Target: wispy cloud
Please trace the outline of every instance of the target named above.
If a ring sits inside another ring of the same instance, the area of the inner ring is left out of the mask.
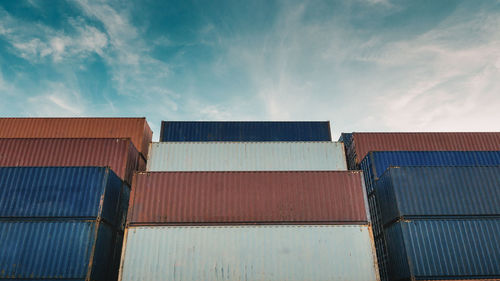
[[[86,106],[87,108],[86,102],[82,97],[80,93],[72,89],[69,89],[61,83],[50,83],[45,91],[39,95],[36,95],[27,99],[27,105],[25,114],[29,116],[81,116],[87,111]]]
[[[106,35],[93,26],[87,25],[80,19],[73,19],[71,18],[67,21],[74,30],[71,34],[49,27],[40,23],[27,23],[12,16],[0,8],[0,34],[14,47],[11,52],[35,63],[40,63],[43,59],[51,57],[54,62],[61,62],[65,59],[72,59],[85,57],[93,53],[102,54],[108,43]]]

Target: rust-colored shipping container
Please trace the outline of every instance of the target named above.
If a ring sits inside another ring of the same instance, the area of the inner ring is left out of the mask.
[[[493,151],[500,150],[500,132],[472,132],[458,133],[449,132],[447,133],[362,133],[342,134],[341,139],[345,142],[347,160],[351,163],[348,163],[350,168],[359,168],[359,165],[365,156],[371,151]]]
[[[16,139],[0,139],[0,167],[19,166],[105,166],[110,167],[121,179],[130,183],[133,175],[134,171],[138,169],[139,161],[141,157],[130,139],[27,139],[20,138]]]
[[[151,172],[137,173],[133,180],[128,219],[128,225],[177,224],[204,223],[208,224],[227,223],[295,223],[299,224],[310,223],[366,224],[368,220],[366,200],[361,171],[294,171],[292,172]]]
[[[147,159],[149,144],[152,139],[152,132],[145,118],[0,118],[0,138],[130,138],[137,149]]]

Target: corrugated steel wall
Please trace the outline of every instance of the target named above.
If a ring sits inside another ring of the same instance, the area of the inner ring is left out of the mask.
[[[399,167],[404,166],[487,166],[500,166],[500,151],[381,151],[383,152],[375,151],[368,154],[364,161],[369,157],[373,164],[374,179],[378,179],[385,171],[390,166],[395,166]]]
[[[127,247],[124,253],[121,281],[153,280],[157,281],[168,280],[280,280],[344,280],[361,281],[378,280],[372,242],[370,238],[371,229],[367,226],[217,226],[197,227],[193,226],[177,227],[168,226],[164,227],[136,227],[128,229],[127,240]]]
[[[499,249],[500,241],[500,219],[469,219],[467,220],[423,220],[405,221],[397,223],[388,228],[385,233],[388,246],[389,260],[389,270],[390,280],[409,280],[410,278],[427,279],[439,278],[443,279],[448,278],[456,279],[463,278],[500,278],[500,253]]]
[[[122,179],[130,183],[134,172],[138,168],[139,154],[129,139],[0,139],[0,166],[4,167],[17,166],[108,166]]]
[[[159,143],[152,143],[150,156],[148,160],[147,171],[274,171],[279,170],[283,171],[304,170],[347,170],[343,144],[336,142],[212,142],[161,142]]]
[[[0,221],[0,279],[30,280],[61,279],[77,279],[109,281],[115,278],[110,266],[113,258],[114,239],[112,228],[106,224],[93,221],[50,220],[52,221]]]
[[[115,226],[122,221],[119,206],[128,204],[128,198],[122,196],[122,192],[128,192],[129,187],[123,184],[119,178],[108,168],[92,167],[11,167],[7,168],[0,168],[0,218],[41,218],[56,217],[93,219],[102,218]]]
[[[334,223],[368,223],[367,210],[362,183],[361,172],[328,171],[310,172],[154,172],[137,174],[134,180],[128,223],[133,224],[174,223],[273,223],[311,223],[315,222]]]
[[[235,121],[231,122],[221,121],[162,121],[160,137],[160,141],[164,142],[169,141],[177,142],[180,141],[278,141],[331,141],[330,123],[327,121]]]
[[[46,138],[130,138],[137,149],[142,153],[145,158],[148,154],[149,144],[152,138],[152,132],[145,118],[0,118],[0,138],[33,138],[37,139]]]
[[[358,167],[365,156],[371,151],[500,151],[500,132],[482,133],[478,132],[470,133],[352,133],[352,141],[344,143],[346,144],[347,159],[354,162],[349,163],[349,167]],[[350,139],[346,137],[342,139]]]
[[[441,167],[393,167],[386,171],[377,183],[375,191],[379,202],[385,202],[380,204],[382,224],[386,224],[398,218],[406,219],[431,216],[440,217],[500,216],[500,167],[458,166],[454,167],[445,166]]]

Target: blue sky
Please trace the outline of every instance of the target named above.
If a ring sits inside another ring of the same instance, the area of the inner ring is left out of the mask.
[[[239,1],[26,1],[0,0],[0,112],[2,116],[146,116],[157,137],[161,120],[331,120],[335,139],[341,132],[362,131],[500,131],[500,0],[466,1],[394,1],[390,0],[310,1]]]

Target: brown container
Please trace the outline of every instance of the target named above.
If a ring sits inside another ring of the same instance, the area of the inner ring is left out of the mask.
[[[134,171],[138,169],[139,161],[141,157],[135,147],[129,139],[0,139],[0,166],[4,167],[15,166],[105,166],[109,167],[122,179],[130,183],[133,175]]]
[[[130,138],[137,149],[142,153],[144,158],[147,159],[149,144],[152,139],[152,132],[145,118],[0,118],[0,138]]]
[[[321,172],[151,172],[137,173],[134,177],[128,217],[128,223],[136,225],[165,224],[191,224],[195,223],[206,224],[231,223],[294,223],[298,224],[317,223],[367,224],[366,204],[361,172],[355,171],[323,171]]]
[[[353,133],[353,141],[350,147],[346,147],[349,160],[355,159],[356,165],[359,165],[365,156],[371,151],[491,151],[500,150],[500,132],[471,132],[467,133]]]

